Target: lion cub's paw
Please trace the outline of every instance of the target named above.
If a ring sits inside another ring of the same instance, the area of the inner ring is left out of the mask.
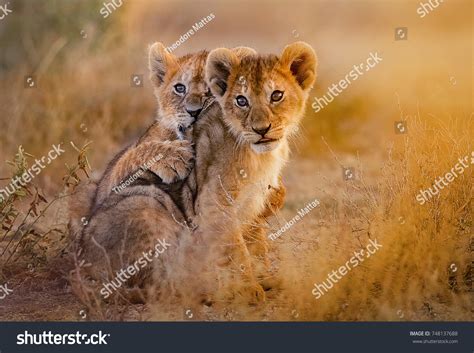
[[[266,203],[266,207],[262,213],[261,216],[265,217],[269,217],[274,215],[283,207],[286,195],[286,188],[281,182],[278,187],[269,186],[270,191]]]
[[[246,287],[246,293],[245,293],[247,300],[248,305],[252,305],[252,306],[261,304],[266,301],[266,296],[263,287],[259,284],[255,283],[254,285],[250,285],[247,289]]]
[[[162,154],[162,158],[150,167],[150,171],[156,174],[162,179],[163,183],[170,184],[183,179],[188,176],[194,164],[194,150],[191,142],[184,140],[173,140],[161,145],[160,152]]]

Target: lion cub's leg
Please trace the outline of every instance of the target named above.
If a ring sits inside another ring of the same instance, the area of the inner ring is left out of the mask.
[[[266,201],[266,207],[260,215],[255,219],[253,223],[246,227],[244,233],[244,237],[249,252],[251,256],[255,275],[262,286],[265,290],[275,287],[276,283],[270,273],[270,262],[268,256],[268,243],[266,238],[268,227],[268,219],[277,213],[283,206],[286,194],[286,189],[283,184],[280,176],[278,187],[271,187],[270,185],[271,190],[267,200]]]
[[[271,190],[268,197],[266,201],[266,207],[260,215],[262,217],[266,218],[270,217],[274,215],[283,207],[286,195],[286,189],[282,182],[281,177],[279,177],[279,183],[278,187],[274,187],[270,186]]]
[[[225,212],[226,199],[217,203],[222,206],[212,210],[207,210],[207,219],[198,220],[199,227],[191,240],[191,246],[183,244],[183,249],[187,255],[187,263],[184,267],[196,270],[200,265],[204,266],[198,273],[214,273],[214,276],[203,276],[200,283],[201,287],[193,290],[195,293],[204,292],[217,294],[217,301],[221,302],[226,300],[241,301],[251,304],[256,304],[265,300],[264,287],[270,288],[274,286],[268,278],[269,269],[268,250],[266,238],[266,218],[272,216],[283,206],[286,190],[280,181],[279,186],[272,189],[266,201],[266,208],[254,221],[243,229],[241,224],[235,222],[237,215],[233,214],[236,210],[231,207]],[[219,289],[215,288],[217,284]]]
[[[196,298],[202,303],[209,305],[213,303],[242,303],[246,305],[255,305],[265,301],[265,294],[253,273],[253,267],[244,240],[236,228],[232,233],[232,237],[227,237],[228,241],[224,242],[217,239],[213,242],[206,241],[202,243],[187,244],[182,247],[183,255],[187,258],[181,263],[180,268],[187,269],[187,276],[180,281],[181,285],[187,288],[180,291],[188,294],[184,297]],[[199,230],[192,236],[200,238],[207,237]],[[195,273],[199,274],[197,279]]]
[[[127,191],[130,195],[125,196],[117,195],[111,196],[100,210],[93,215],[85,229],[80,252],[84,265],[80,270],[82,279],[90,279],[96,282],[94,293],[98,300],[101,295],[105,299],[112,298],[117,292],[129,300],[139,301],[141,295],[145,298],[169,292],[172,280],[172,273],[177,270],[173,264],[178,252],[178,236],[182,230],[183,217],[170,197],[166,193],[152,185],[149,186],[132,186]],[[80,291],[80,283],[75,283],[75,288]]]
[[[161,178],[163,183],[169,184],[185,178],[189,173],[193,166],[194,151],[191,141],[181,140],[168,141],[150,141],[141,143],[134,147],[128,149],[116,160],[105,174],[98,188],[96,199],[96,205],[102,204],[112,191],[120,193],[120,185],[127,177],[132,175],[141,171],[149,170]]]

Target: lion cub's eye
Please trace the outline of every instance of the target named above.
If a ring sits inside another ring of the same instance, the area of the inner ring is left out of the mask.
[[[236,97],[236,102],[239,107],[245,107],[249,105],[248,102],[247,98],[243,97],[245,96],[240,95]]]
[[[283,98],[284,92],[277,90],[275,90],[271,95],[271,102],[277,102],[281,100]]]
[[[174,85],[174,89],[176,93],[180,94],[184,94],[186,91],[186,86],[180,83],[178,83]]]

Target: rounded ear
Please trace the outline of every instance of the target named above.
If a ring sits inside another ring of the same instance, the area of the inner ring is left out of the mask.
[[[163,44],[158,41],[149,47],[149,62],[150,78],[155,87],[159,87],[163,83],[165,74],[168,71],[173,67],[177,67],[178,65],[176,57],[172,54],[168,53]]]
[[[248,47],[240,46],[232,49],[233,52],[237,55],[239,59],[243,59],[244,57],[256,55],[257,53],[257,51],[252,48]]]
[[[301,42],[296,42],[285,47],[281,56],[280,61],[281,65],[292,73],[298,83],[304,91],[308,91],[312,88],[316,78],[317,57],[313,49],[309,44],[299,41]]]
[[[237,55],[232,51],[226,48],[219,48],[211,51],[208,56],[206,63],[206,80],[214,96],[219,97],[223,96],[227,89],[227,84],[229,76],[233,67],[239,64],[240,61]]]

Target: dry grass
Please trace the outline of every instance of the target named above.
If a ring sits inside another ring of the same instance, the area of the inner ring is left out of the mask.
[[[385,61],[350,87],[318,115],[309,110],[283,180],[288,189],[286,206],[271,224],[274,231],[308,202],[318,198],[322,204],[272,244],[273,265],[282,283],[281,289],[268,292],[268,302],[257,308],[228,305],[220,311],[202,307],[192,318],[235,320],[472,320],[472,281],[473,171],[472,167],[424,206],[416,202],[415,194],[451,169],[458,159],[472,152],[474,131],[472,115],[472,65],[463,53],[472,43],[469,20],[469,1],[446,5],[422,20],[412,16],[419,1],[386,4],[366,2],[355,4],[357,11],[338,4],[306,2],[297,7],[288,0],[275,9],[272,2],[260,2],[252,14],[238,2],[197,4],[184,1],[129,1],[104,21],[98,13],[102,1],[35,2],[17,1],[14,13],[0,26],[0,43],[7,48],[0,58],[0,139],[2,143],[0,170],[3,188],[9,178],[26,168],[24,156],[18,156],[13,169],[2,161],[13,159],[20,145],[37,158],[45,154],[52,144],[64,143],[68,151],[46,169],[31,184],[29,193],[19,195],[2,206],[1,247],[19,259],[5,267],[6,256],[1,256],[1,280],[12,284],[16,293],[2,302],[0,319],[81,320],[80,310],[89,310],[88,317],[114,319],[188,319],[181,302],[150,303],[149,307],[92,305],[90,297],[74,298],[63,277],[61,252],[67,245],[65,201],[58,200],[42,216],[41,211],[87,176],[85,155],[72,148],[92,141],[88,152],[93,177],[99,176],[107,161],[125,144],[140,134],[152,119],[156,107],[148,80],[141,89],[130,87],[130,76],[135,73],[146,75],[146,46],[153,41],[173,42],[203,16],[214,11],[217,18],[178,49],[177,54],[220,46],[250,45],[261,51],[278,53],[289,41],[306,40],[314,46],[319,58],[318,84],[311,96],[322,96],[331,84],[338,81],[356,64],[363,61],[371,51],[379,51]],[[310,294],[314,283],[321,283],[329,273],[343,265],[355,251],[368,244],[369,237],[378,240],[384,247],[352,271],[318,301]],[[409,42],[393,42],[393,28],[400,25],[400,17],[410,29]],[[357,167],[357,180],[348,183],[342,179],[341,165]],[[393,135],[393,120],[408,120],[408,135]],[[37,89],[24,89],[24,76],[32,74],[37,78]],[[393,94],[398,92],[408,113],[400,112]],[[34,232],[16,232],[35,220]],[[37,216],[20,221],[37,206]],[[294,11],[297,22],[288,21],[288,11]],[[62,310],[50,310],[60,301]],[[340,19],[337,23],[327,22],[331,17]],[[49,290],[50,297],[38,294]]]
[[[296,309],[301,320],[472,320],[472,288],[473,204],[473,183],[474,169],[472,165],[438,195],[424,205],[420,205],[415,199],[417,192],[432,185],[437,177],[445,175],[461,158],[473,152],[472,138],[474,126],[472,118],[455,120],[446,125],[442,122],[431,124],[418,116],[410,121],[410,135],[399,140],[395,146],[387,150],[386,161],[380,171],[377,183],[370,182],[359,166],[359,179],[344,187],[342,198],[335,199],[327,189],[332,187],[329,182],[314,194],[322,198],[323,211],[312,216],[314,221],[305,219],[306,225],[297,226],[275,246],[282,255],[278,265],[285,284],[283,297],[287,314]],[[322,283],[328,274],[346,263],[355,251],[365,247],[370,239],[377,239],[383,248],[352,270],[327,293],[316,301],[311,292],[314,283]]]

